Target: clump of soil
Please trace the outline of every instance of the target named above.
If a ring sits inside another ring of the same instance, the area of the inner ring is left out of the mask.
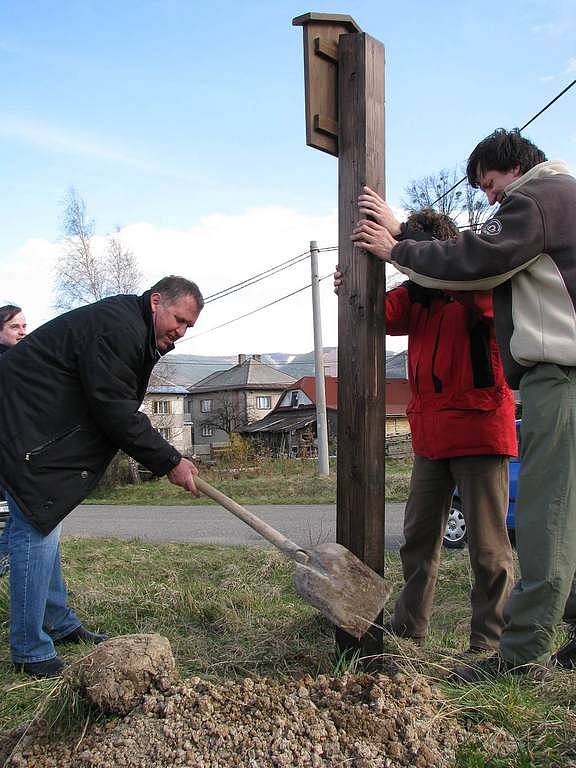
[[[153,686],[161,690],[168,688],[177,678],[176,666],[169,640],[157,634],[120,635],[99,645],[88,655],[67,669],[63,676],[73,687],[82,689],[90,702],[106,713],[125,714],[141,703],[144,695]]]
[[[422,677],[398,673],[391,678],[383,675],[349,674],[285,681],[266,678],[245,679],[216,684],[196,678],[181,681],[162,691],[155,690],[146,695],[140,707],[122,719],[89,729],[80,739],[77,734],[58,743],[38,735],[5,763],[12,768],[102,768],[110,766],[129,768],[168,768],[174,766],[192,766],[196,768],[314,768],[350,765],[356,768],[434,768],[452,764],[456,748],[467,733],[448,712],[442,695]]]

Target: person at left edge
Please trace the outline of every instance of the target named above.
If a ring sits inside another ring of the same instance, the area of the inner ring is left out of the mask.
[[[0,307],[0,357],[26,336],[27,329],[26,319],[21,308],[13,304],[8,304]],[[9,516],[0,535],[0,577],[4,576],[7,572],[9,567],[9,562],[7,544],[10,519]],[[4,496],[2,488],[0,486],[0,501],[4,501]]]
[[[165,277],[141,296],[120,294],[63,314],[35,330],[5,355],[0,366],[0,483],[5,489],[11,517],[8,546],[10,557],[10,649],[13,662],[21,672],[42,678],[60,673],[66,664],[57,654],[54,643],[87,641],[100,642],[108,637],[87,631],[68,604],[59,558],[60,523],[95,487],[118,448],[123,450],[156,474],[198,495],[194,480],[198,468],[161,437],[139,409],[154,365],[196,321],[205,302],[196,284],[181,277]]]

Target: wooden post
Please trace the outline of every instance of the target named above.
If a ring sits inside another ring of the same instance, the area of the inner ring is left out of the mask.
[[[293,20],[293,24],[304,28],[304,47],[307,144],[339,157],[339,264],[345,278],[339,292],[337,517],[337,540],[382,576],[384,571],[385,481],[385,274],[383,262],[353,247],[349,237],[358,218],[357,199],[365,183],[384,197],[384,50],[381,43],[365,34],[350,16],[308,13]],[[336,634],[339,650],[349,656],[358,655],[367,659],[382,654],[382,617],[377,617],[375,629],[358,641],[339,629]]]
[[[339,116],[338,122],[339,190],[339,264],[344,276],[343,285],[339,292],[338,361],[338,382],[337,540],[382,576],[384,569],[385,486],[385,274],[383,262],[352,246],[350,235],[358,216],[357,198],[365,184],[384,196],[384,50],[381,43],[364,33],[340,35],[338,47]],[[358,641],[338,629],[337,640],[341,652],[371,657],[382,653],[381,616],[375,629]]]

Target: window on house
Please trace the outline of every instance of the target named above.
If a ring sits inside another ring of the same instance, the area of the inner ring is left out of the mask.
[[[162,437],[166,440],[170,440],[171,438],[171,428],[167,427],[159,427],[158,431]]]
[[[202,425],[201,433],[203,437],[212,437],[213,435],[213,427],[210,425]]]
[[[208,413],[212,412],[212,409],[213,403],[212,399],[203,399],[205,400],[201,400],[201,412],[204,413]]]
[[[184,400],[184,411],[187,415],[188,414],[192,413],[192,400],[188,397],[187,396]]]
[[[257,409],[271,409],[271,396],[257,396],[256,401]]]
[[[290,402],[291,407],[298,407],[298,400],[299,400],[298,396],[298,392],[298,390],[291,391],[291,404]]]
[[[171,410],[170,405],[171,405],[170,401],[163,401],[157,400],[159,401],[153,401],[153,414],[170,414]]]

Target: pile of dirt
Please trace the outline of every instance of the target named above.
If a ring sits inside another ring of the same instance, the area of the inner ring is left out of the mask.
[[[163,691],[155,690],[148,693],[139,708],[124,717],[56,742],[38,733],[19,747],[6,764],[12,768],[101,768],[111,766],[129,768],[166,768],[174,766],[192,766],[196,768],[290,768],[352,765],[356,768],[399,768],[405,766],[433,768],[452,764],[457,746],[467,734],[451,714],[441,694],[423,677],[398,673],[391,678],[383,675],[345,674],[337,677],[319,676],[287,681],[266,678],[244,679],[215,684],[196,678],[173,683]]]

